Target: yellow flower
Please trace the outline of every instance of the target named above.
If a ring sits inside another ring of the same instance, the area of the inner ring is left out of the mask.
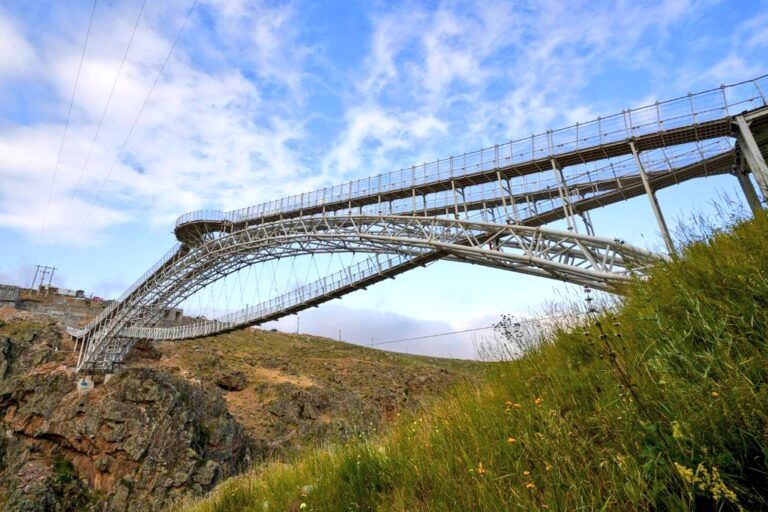
[[[535,484],[532,482],[530,482],[525,485],[526,490],[527,489],[533,489],[535,488]]]
[[[542,399],[541,398],[537,398],[534,400],[534,404],[538,406],[542,403]]]
[[[679,422],[675,421],[673,421],[671,425],[672,425],[672,434],[674,439],[683,439],[686,437],[685,436]]]
[[[545,466],[545,470],[548,471],[552,470],[552,466],[549,464],[548,464]]]
[[[711,396],[712,394],[712,397],[716,398],[720,396],[720,393],[716,391],[712,391]]]
[[[508,443],[512,444],[516,443],[516,439],[513,437],[509,437],[507,440]]]
[[[478,465],[477,472],[479,474],[485,474],[486,472],[485,467],[484,469],[483,465],[481,461]]]
[[[528,476],[530,475],[530,471],[526,470],[523,473],[524,476]]]

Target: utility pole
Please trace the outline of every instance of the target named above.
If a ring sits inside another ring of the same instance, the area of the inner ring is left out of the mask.
[[[39,282],[39,286],[41,287],[45,286],[46,276],[48,279],[48,283],[46,289],[46,296],[51,286],[51,284],[53,275],[57,267],[51,267],[43,265],[35,265],[36,269],[32,284],[30,287],[30,290],[35,290],[35,286],[38,281],[38,276],[40,277]],[[39,294],[39,287],[38,292]]]

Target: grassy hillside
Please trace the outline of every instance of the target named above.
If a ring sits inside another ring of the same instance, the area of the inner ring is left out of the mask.
[[[465,385],[421,413],[401,420],[385,434],[308,453],[290,464],[275,463],[222,484],[207,499],[180,508],[196,512],[309,510],[313,511],[580,510],[755,510],[768,508],[767,452],[768,444],[768,353],[765,346],[768,323],[768,218],[763,216],[687,248],[680,260],[657,266],[649,281],[633,283],[616,313],[591,318],[582,326],[561,331],[516,361],[495,364],[477,385]]]
[[[265,456],[282,458],[308,446],[327,441],[341,441],[377,430],[387,421],[396,418],[399,413],[472,376],[484,363],[390,353],[310,335],[248,329],[207,338],[165,343],[135,351],[130,364],[158,367],[206,387],[219,387],[231,413],[263,447]]]

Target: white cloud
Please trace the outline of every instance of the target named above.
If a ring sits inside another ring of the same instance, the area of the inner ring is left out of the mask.
[[[180,44],[173,55],[117,165],[113,164],[168,52],[176,32],[162,33],[154,27],[172,11],[176,15],[169,25],[176,31],[186,13],[183,6],[145,12],[88,166],[82,168],[137,13],[123,5],[98,7],[75,101],[75,105],[49,208],[46,200],[56,165],[57,150],[64,130],[63,123],[41,123],[0,127],[0,199],[0,224],[37,238],[46,208],[49,212],[43,242],[60,238],[64,244],[84,245],[103,240],[99,232],[124,222],[148,223],[167,230],[177,215],[196,208],[237,208],[302,188],[303,171],[291,143],[303,135],[303,120],[286,114],[281,107],[263,103],[260,83],[247,79],[239,67],[217,62],[196,63]],[[244,32],[268,18],[272,22],[253,36],[258,39],[257,69],[270,77],[291,75],[287,88],[299,96],[302,77],[280,63],[292,41],[275,39],[289,21],[290,11],[248,7]],[[57,94],[62,119],[72,90],[73,71],[79,63],[82,42],[67,32],[40,41],[40,74]]]
[[[361,77],[355,81],[355,87],[347,101],[343,129],[324,163],[327,175],[342,173],[363,174],[388,170],[473,149],[506,139],[524,137],[532,132],[591,119],[596,108],[579,100],[589,80],[618,63],[650,67],[647,40],[665,38],[669,27],[690,11],[691,1],[671,0],[657,2],[631,3],[619,2],[609,10],[592,2],[566,2],[554,1],[513,3],[465,2],[441,2],[431,8],[406,3],[374,12],[370,50]],[[418,120],[427,120],[428,131],[419,131]]]
[[[476,358],[473,336],[480,334],[488,334],[491,330],[461,333],[432,337],[436,334],[449,333],[466,328],[457,328],[448,322],[432,321],[400,314],[366,309],[350,308],[338,303],[329,303],[318,308],[305,311],[299,314],[299,326],[301,332],[337,339],[341,330],[341,340],[362,345],[372,345],[377,349],[415,354],[470,359]],[[274,322],[266,323],[261,327],[265,329],[276,328],[285,332],[296,332],[297,318],[293,315]],[[488,324],[473,323],[472,327],[490,325],[490,320]]]
[[[0,77],[6,76],[14,76],[28,73],[34,70],[37,62],[37,56],[35,51],[15,22],[2,10],[0,10]]]

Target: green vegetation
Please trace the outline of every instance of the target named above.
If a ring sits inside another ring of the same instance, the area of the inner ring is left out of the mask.
[[[310,452],[290,464],[272,463],[251,474],[226,481],[205,500],[179,508],[196,512],[309,510],[313,511],[578,510],[755,510],[768,508],[767,452],[768,448],[768,217],[762,217],[737,225],[728,233],[715,233],[710,240],[691,244],[679,260],[658,265],[648,281],[633,283],[613,313],[587,319],[583,325],[561,330],[526,351],[521,359],[491,365],[480,383],[462,386],[412,417],[402,417],[385,435]]]

